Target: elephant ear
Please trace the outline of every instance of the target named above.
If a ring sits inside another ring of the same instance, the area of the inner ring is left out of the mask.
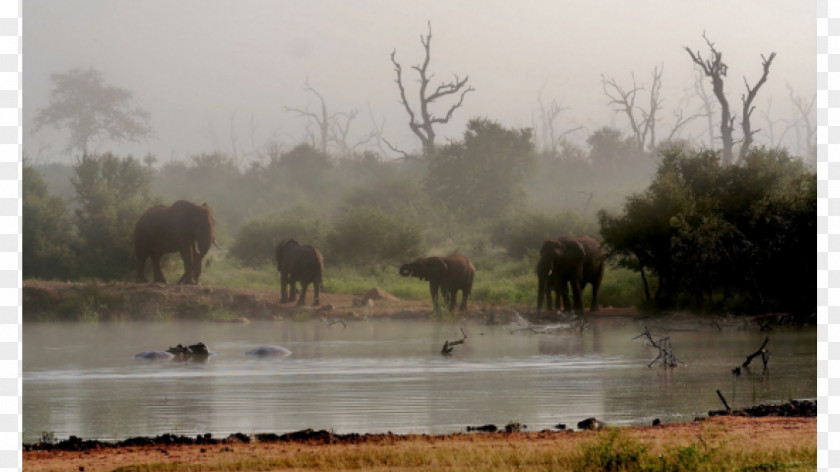
[[[586,252],[584,247],[580,242],[572,240],[567,240],[562,242],[563,260],[573,265],[582,264],[586,256]]]
[[[436,281],[440,281],[446,277],[448,270],[447,262],[443,258],[437,257],[429,257],[426,262],[426,269],[427,279]]]

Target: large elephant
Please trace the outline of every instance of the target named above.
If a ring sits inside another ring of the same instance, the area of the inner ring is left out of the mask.
[[[162,255],[179,251],[184,265],[184,274],[177,283],[197,284],[201,274],[202,260],[209,250],[211,245],[216,245],[214,237],[214,214],[207,204],[197,205],[180,199],[170,206],[159,205],[149,208],[137,221],[134,232],[135,253],[138,263],[136,282],[145,282],[145,265],[147,257],[152,259],[154,273],[154,281],[158,283],[166,283],[160,264]]]
[[[313,306],[320,305],[319,296],[322,285],[323,269],[323,258],[319,250],[310,245],[301,246],[296,240],[291,239],[287,241],[282,241],[275,247],[275,256],[278,270],[281,276],[281,302],[295,301],[296,295],[296,283],[300,282],[301,288],[300,297],[297,304],[304,305],[308,284],[313,284],[314,294]]]
[[[435,309],[438,309],[438,290],[442,289],[445,302],[449,302],[450,310],[455,309],[457,290],[462,291],[462,300],[459,309],[465,311],[474,279],[475,270],[468,258],[460,254],[454,254],[447,257],[429,257],[417,259],[413,262],[402,265],[399,270],[400,275],[417,277],[421,280],[428,280],[432,299]]]
[[[555,308],[569,312],[572,308],[568,293],[568,285],[571,285],[574,302],[574,310],[579,314],[583,314],[582,293],[587,284],[592,284],[592,299],[590,311],[598,311],[597,296],[604,272],[604,256],[599,243],[586,235],[578,238],[563,238],[545,241],[540,250],[540,259],[537,265],[538,287],[538,302],[537,307],[539,311],[545,298],[546,308],[551,308],[551,290],[557,291],[557,296],[555,302]],[[559,305],[562,297],[563,306]]]

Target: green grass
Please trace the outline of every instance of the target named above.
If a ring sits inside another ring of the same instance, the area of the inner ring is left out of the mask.
[[[491,258],[483,258],[475,262],[476,270],[471,300],[496,305],[529,305],[537,303],[537,282],[534,270],[535,262],[528,257],[518,260],[499,256]],[[412,277],[399,276],[397,266],[354,268],[356,267],[326,265],[324,276],[324,291],[330,293],[359,295],[375,287],[403,299],[427,299],[429,295],[429,283]],[[259,267],[245,267],[218,255],[211,266],[203,270],[201,284],[234,288],[242,287],[280,290],[280,280],[275,267],[269,263]],[[642,299],[641,279],[638,274],[626,269],[607,267],[599,296],[599,303],[603,306],[636,306]],[[179,265],[169,265],[165,274],[168,280],[178,280],[182,271]],[[588,306],[591,300],[591,287],[584,290],[584,306]]]

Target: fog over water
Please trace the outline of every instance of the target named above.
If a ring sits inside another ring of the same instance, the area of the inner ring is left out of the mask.
[[[729,100],[738,114],[745,76],[752,85],[761,74],[761,54],[777,53],[768,81],[756,100],[755,127],[764,129],[756,141],[768,142],[766,112],[774,121],[793,117],[787,84],[799,96],[810,98],[816,93],[815,1],[763,0],[694,2],[662,0],[640,2],[599,0],[594,2],[478,0],[451,2],[328,1],[284,2],[209,0],[161,1],[27,0],[23,9],[23,109],[25,153],[36,162],[72,162],[75,156],[63,154],[66,136],[49,127],[32,135],[31,119],[49,103],[50,74],[91,67],[103,72],[106,83],[134,92],[137,103],[150,112],[155,137],[143,143],[94,143],[91,150],[156,155],[160,161],[188,158],[191,154],[221,150],[251,160],[269,141],[290,147],[305,137],[307,122],[284,108],[314,109],[317,99],[303,88],[307,80],[324,98],[331,113],[358,110],[350,135],[359,139],[373,129],[373,120],[384,123],[384,137],[406,150],[416,150],[420,144],[407,127],[408,116],[400,104],[390,53],[395,50],[408,86],[416,85],[413,67],[424,59],[419,37],[432,28],[430,71],[435,73],[434,84],[467,75],[473,88],[449,124],[439,128],[439,142],[460,137],[469,118],[484,116],[508,126],[532,127],[539,108],[555,100],[564,107],[559,128],[584,127],[571,137],[581,143],[593,130],[609,125],[628,131],[626,117],[614,114],[602,89],[601,76],[630,88],[634,73],[638,85],[650,86],[652,69],[662,66],[663,128],[694,83],[694,67],[684,47],[707,54],[704,30],[729,64],[726,87]],[[702,140],[704,132],[695,126],[683,136]],[[688,111],[698,103],[684,104]]]

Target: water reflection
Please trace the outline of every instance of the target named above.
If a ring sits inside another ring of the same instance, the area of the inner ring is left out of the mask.
[[[32,442],[47,430],[62,438],[73,434],[86,438],[114,439],[171,432],[180,434],[282,432],[312,427],[344,432],[461,432],[468,425],[517,421],[537,430],[594,416],[613,424],[647,424],[657,416],[665,422],[686,419],[721,407],[714,390],[720,389],[733,407],[816,396],[816,328],[777,330],[770,335],[773,354],[766,374],[757,364],[737,378],[730,372],[765,339],[758,331],[705,329],[671,332],[675,355],[687,364],[677,369],[645,368],[657,353],[632,337],[642,332],[637,324],[613,320],[598,320],[581,333],[537,334],[513,330],[509,327],[464,323],[469,338],[446,357],[439,355],[444,341],[461,338],[458,324],[383,320],[351,322],[331,327],[321,322],[256,322],[245,325],[173,323],[33,324],[24,325],[23,390],[24,442]],[[134,354],[202,340],[213,354],[206,363],[142,362],[133,359]],[[276,346],[290,350],[289,356],[253,357],[245,353],[261,346]]]

